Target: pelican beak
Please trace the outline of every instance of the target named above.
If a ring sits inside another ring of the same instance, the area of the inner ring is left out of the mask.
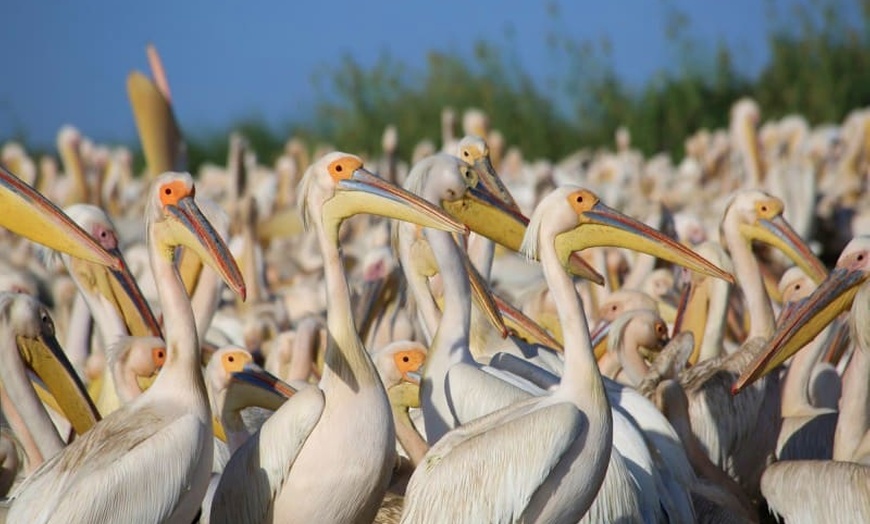
[[[519,251],[529,220],[518,208],[497,176],[479,176],[477,184],[469,189],[464,196],[454,201],[443,201],[442,206],[446,211],[469,227],[469,229],[514,251]],[[572,255],[566,266],[573,275],[603,285],[605,279],[581,257]],[[503,188],[509,202],[497,196],[500,192],[499,188]],[[496,186],[495,192],[491,190],[490,186]],[[489,184],[483,181],[490,179]]]
[[[281,380],[252,362],[247,362],[241,371],[233,372],[230,376],[230,383],[227,390],[225,410],[234,411],[242,409],[246,407],[255,406],[274,411],[278,409],[287,399],[296,392],[293,388]]]
[[[733,283],[733,276],[719,268],[690,249],[660,232],[605,205],[596,199],[589,208],[578,213],[579,225],[572,230],[557,235],[555,243],[558,256],[563,265],[567,264],[571,253],[595,246],[623,247],[636,251],[646,253],[701,273],[720,278]]]
[[[0,225],[16,234],[60,252],[66,253],[74,257],[117,269],[121,268],[121,263],[55,205],[33,188],[0,165]]]
[[[100,420],[99,414],[86,389],[54,336],[49,334],[43,334],[33,337],[17,336],[18,348],[24,362],[42,381],[48,391],[54,398],[60,411],[67,417],[76,433],[80,435],[87,431]]]
[[[265,219],[258,224],[257,231],[259,241],[268,241],[277,238],[294,236],[304,231],[303,221],[298,209],[296,206],[290,206],[276,212],[271,216]]]
[[[196,289],[204,265],[197,255],[190,250],[178,248],[176,254],[176,266],[187,293],[191,297]]]
[[[514,336],[521,338],[531,344],[541,345],[561,351],[563,350],[563,345],[547,331],[536,322],[497,295],[493,295],[499,310],[505,323]]]
[[[781,211],[775,213],[769,218],[762,218],[755,225],[741,224],[740,229],[743,236],[749,240],[757,240],[780,250],[793,262],[805,272],[814,282],[819,283],[827,277],[827,271],[824,265],[812,252],[806,244],[781,215]],[[775,206],[772,201],[768,206]]]
[[[484,177],[478,177],[478,181],[474,186],[469,188],[463,196],[453,201],[445,200],[441,202],[442,207],[453,216],[468,226],[471,230],[512,250],[518,251],[529,220],[515,207],[511,207],[492,193],[483,183]]]
[[[420,408],[420,386],[409,382],[402,382],[389,388],[388,395],[391,405],[396,406],[410,408]]]
[[[505,323],[495,299],[489,290],[489,286],[468,258],[464,254],[462,258],[468,275],[472,294],[472,298],[477,305],[483,312],[492,325],[498,329],[503,339],[508,336],[509,331]]]
[[[455,233],[467,234],[468,228],[432,204],[416,195],[369,172],[362,168],[357,168],[349,178],[338,181],[334,196],[323,205],[324,224],[333,223],[335,236],[342,220],[356,214],[365,213],[377,215],[413,223],[426,227],[430,227]]]
[[[756,357],[732,387],[732,393],[736,393],[771,371],[781,364],[812,340],[841,313],[849,309],[861,285],[870,277],[869,273],[843,268],[835,268],[811,295],[798,303],[767,343],[765,350]]]
[[[73,259],[69,262],[72,269],[76,274],[83,286],[91,286],[90,291],[98,293],[116,310],[123,321],[130,335],[137,336],[162,336],[160,326],[147,301],[144,297],[135,279],[131,273],[119,249],[115,248],[107,250],[121,264],[121,269],[108,269],[83,260]]]
[[[408,371],[402,375],[406,382],[419,386],[421,382],[421,374],[417,371]]]
[[[157,86],[141,72],[136,71],[127,76],[127,91],[149,172],[152,178],[163,172],[182,170],[186,162],[181,132],[174,115],[171,104]]]
[[[475,157],[472,162],[472,166],[477,173],[480,182],[490,194],[495,195],[500,201],[505,203],[508,208],[521,215],[521,211],[507,188],[502,182],[495,169],[488,153]]]
[[[597,325],[590,334],[590,339],[596,360],[599,360],[607,352],[607,342],[610,328],[612,323],[610,321],[602,320]]]
[[[244,299],[246,293],[245,282],[236,262],[224,241],[205,217],[192,196],[185,196],[173,204],[166,205],[165,208],[174,219],[167,223],[174,237],[174,241],[169,243],[176,246],[182,245],[190,249],[206,264],[216,271],[226,283],[228,287]]]

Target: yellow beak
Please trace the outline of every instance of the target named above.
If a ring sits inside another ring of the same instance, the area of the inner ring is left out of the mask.
[[[0,165],[0,225],[19,235],[57,251],[102,265],[120,269],[122,264],[56,206],[30,186]]]
[[[398,186],[376,176],[362,168],[355,171],[350,178],[338,182],[334,196],[323,204],[324,225],[336,241],[338,237],[338,227],[345,218],[362,213],[372,214],[456,233],[467,234],[467,227],[448,215],[440,208]]]
[[[67,417],[76,433],[80,435],[87,431],[100,420],[99,414],[86,389],[54,336],[44,334],[34,337],[17,336],[17,344],[23,361],[43,382],[47,390],[53,396],[60,411]]]
[[[768,342],[763,352],[758,355],[732,387],[732,393],[736,393],[771,371],[781,364],[814,338],[841,313],[849,309],[862,284],[867,281],[870,275],[860,271],[837,268],[819,286],[812,294],[799,303],[788,315]]]
[[[578,214],[580,224],[573,229],[556,236],[555,244],[558,256],[563,265],[567,265],[570,256],[573,252],[596,246],[622,247],[649,254],[701,273],[720,278],[733,283],[733,276],[719,268],[707,260],[683,245],[660,232],[597,201],[591,209]]]
[[[229,288],[244,299],[246,293],[244,280],[236,262],[225,243],[206,218],[195,202],[193,197],[188,196],[178,200],[177,204],[165,206],[173,219],[165,222],[166,232],[168,236],[167,245],[172,246],[184,246],[188,248],[220,275]]]
[[[755,240],[768,244],[780,250],[809,276],[814,282],[819,283],[827,277],[827,271],[823,263],[815,256],[807,245],[785,220],[781,215],[778,214],[769,219],[760,219],[757,224],[750,225],[744,224],[740,226],[741,234],[750,241]]]

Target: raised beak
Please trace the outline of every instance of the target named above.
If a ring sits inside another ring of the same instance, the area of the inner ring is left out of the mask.
[[[127,90],[149,173],[152,178],[166,171],[183,171],[186,166],[185,146],[169,98],[168,86],[159,56],[153,46],[148,46],[149,60],[157,85],[141,72],[132,72],[127,79]]]
[[[506,325],[513,335],[518,337],[529,343],[541,345],[561,351],[564,347],[558,340],[536,322],[497,295],[493,295],[499,310]]]
[[[336,236],[338,227],[343,219],[356,214],[366,213],[400,220],[455,233],[467,234],[468,228],[447,214],[441,209],[404,189],[374,175],[360,167],[349,177],[338,182],[334,196],[323,205],[324,222],[328,224],[332,222]]]
[[[622,214],[600,202],[596,202],[590,210],[578,214],[580,224],[572,230],[557,235],[555,243],[558,256],[562,264],[567,264],[569,257],[573,252],[596,246],[624,247],[636,251],[646,253],[701,273],[720,278],[733,283],[733,276],[719,268],[690,249],[660,232],[626,215]]]
[[[18,336],[16,340],[23,362],[37,375],[54,398],[60,410],[70,422],[75,432],[80,435],[87,431],[100,420],[99,414],[86,389],[54,336],[44,334],[34,337]]]
[[[169,223],[172,230],[176,235],[176,245],[182,245],[193,251],[203,262],[207,264],[220,275],[228,287],[244,299],[246,292],[245,283],[238,265],[223,240],[205,217],[191,196],[182,198],[174,205],[167,205],[166,208],[175,219]]]
[[[102,246],[55,205],[33,188],[22,181],[0,164],[0,225],[16,234],[60,252],[66,253],[74,257],[117,269],[121,268],[121,262],[106,251]]]
[[[827,277],[827,271],[824,265],[812,252],[806,244],[781,215],[777,215],[770,219],[760,219],[755,225],[744,224],[740,226],[741,232],[745,238],[762,242],[780,250],[793,262],[799,267],[816,283],[822,282]]]
[[[764,350],[754,359],[732,387],[732,393],[736,393],[777,367],[812,340],[841,313],[849,309],[861,285],[870,277],[866,272],[836,267],[811,295],[802,300],[779,327],[767,344]]]
[[[291,396],[297,391],[281,380],[252,362],[248,362],[241,371],[233,372],[230,376],[230,383],[227,389],[225,410],[234,411],[253,406],[276,411]]]

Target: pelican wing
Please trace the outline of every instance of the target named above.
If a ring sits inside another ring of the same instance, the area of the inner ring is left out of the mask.
[[[201,443],[210,438],[211,427],[203,424],[193,414],[171,419],[153,410],[138,410],[134,419],[123,409],[116,412],[41,466],[21,486],[8,516],[9,522],[48,523],[91,522],[110,522],[120,518],[129,523],[166,521],[175,512],[183,495],[189,491],[203,451]],[[193,457],[193,460],[179,460],[179,457]]]
[[[498,377],[470,364],[459,363],[451,367],[446,378],[451,410],[459,423],[463,424],[494,412],[520,401],[529,398],[534,395],[519,385],[519,378],[509,383],[502,377]]]
[[[307,438],[319,420],[325,404],[323,393],[319,388],[311,386],[299,391],[285,402],[262,426],[258,432],[253,435],[233,454],[222,475],[214,497],[211,509],[211,522],[215,524],[245,522],[265,522],[271,513],[272,505]]]
[[[559,467],[564,456],[576,452],[575,447],[584,440],[582,436],[588,429],[587,419],[573,405],[563,402],[548,404],[549,399],[533,398],[466,424],[445,435],[429,452],[413,474],[407,491],[403,522],[513,522],[519,520],[536,491],[553,474],[564,474],[564,467]]]

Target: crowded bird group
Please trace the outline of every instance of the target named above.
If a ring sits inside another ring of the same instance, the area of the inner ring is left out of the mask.
[[[685,158],[675,166],[667,155],[646,158],[632,147],[628,129],[618,129],[613,150],[582,150],[558,162],[524,160],[478,110],[443,111],[441,146],[423,141],[408,162],[396,157],[399,129],[385,130],[382,155],[367,158],[291,139],[273,166],[262,165],[241,135],[231,135],[227,165],[206,164],[191,176],[166,74],[154,47],[148,47],[151,75],[130,73],[126,86],[147,166],[134,174],[131,152],[95,144],[69,126],[58,132],[57,157],[32,158],[19,143],[3,144],[0,180],[0,523],[255,523],[766,522],[870,522],[870,191],[870,111],[857,109],[840,124],[812,128],[800,115],[762,122],[760,106],[748,98],[734,102],[728,129],[701,130],[685,140]]]

